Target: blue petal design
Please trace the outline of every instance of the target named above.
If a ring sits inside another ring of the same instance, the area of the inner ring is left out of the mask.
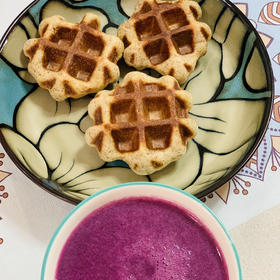
[[[129,168],[129,167],[124,161],[118,160],[117,161],[109,162],[106,163],[104,167],[122,167]]]
[[[41,10],[44,6],[46,4],[52,2],[59,2],[68,6],[75,9],[84,8],[94,8],[92,9],[98,8],[102,10],[101,12],[106,15],[111,19],[113,19],[115,24],[120,25],[125,19],[126,21],[126,17],[119,13],[117,5],[108,5],[108,2],[103,0],[99,0],[84,2],[76,2],[74,3],[70,1],[66,1],[60,0],[61,1],[53,0],[42,0],[30,9],[30,13],[33,15],[35,20],[38,25],[40,21]]]
[[[239,59],[243,61],[242,62],[240,69],[233,79],[229,81],[225,82],[224,86],[221,92],[217,98],[216,99],[216,100],[227,99],[258,99],[267,98],[271,97],[271,91],[263,91],[259,93],[253,92],[254,91],[249,91],[245,86],[243,82],[243,76],[246,69],[247,64],[250,54],[253,49],[255,44],[256,38],[255,33],[251,32],[246,42],[245,49],[245,51],[242,58],[242,55]]]
[[[5,62],[0,58],[0,75],[1,93],[0,112],[2,112],[0,115],[0,122],[8,125],[12,127],[13,125],[13,120],[14,112],[15,108],[20,101],[26,94],[26,92],[29,92],[32,88],[34,86],[24,82],[19,82],[19,78],[11,68],[7,66]]]

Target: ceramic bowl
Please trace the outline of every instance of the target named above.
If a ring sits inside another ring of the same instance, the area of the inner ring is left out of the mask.
[[[115,186],[99,192],[93,195],[81,203],[72,210],[57,229],[50,242],[47,249],[42,267],[41,280],[55,279],[56,268],[60,254],[65,243],[73,230],[80,224],[82,220],[95,210],[113,201],[131,197],[151,197],[171,202],[187,210],[203,224],[212,234],[215,238],[223,254],[226,265],[228,269],[229,280],[242,280],[239,259],[235,248],[229,236],[224,227],[211,210],[200,201],[193,196],[179,189],[165,185],[153,183],[140,183],[131,183]]]
[[[57,103],[52,99],[47,91],[41,89],[27,71],[27,59],[21,51],[25,40],[37,36],[38,25],[41,20],[57,13],[72,22],[79,22],[86,12],[93,12],[101,18],[102,31],[116,35],[117,26],[131,15],[137,0],[88,0],[84,1],[66,0],[40,0],[33,3],[16,19],[1,41],[0,74],[1,89],[0,94],[0,139],[6,151],[21,170],[38,185],[64,199],[76,203],[86,198],[97,191],[117,184],[135,181],[149,181],[169,184],[195,195],[200,198],[220,187],[242,168],[246,162],[254,153],[263,136],[269,119],[273,97],[273,82],[270,61],[265,48],[258,34],[247,18],[233,4],[225,0],[199,0],[204,15],[201,19],[211,27],[213,34],[208,46],[208,53],[200,59],[195,69],[183,87],[192,93],[194,105],[189,115],[197,121],[199,129],[196,137],[189,143],[187,153],[179,160],[160,171],[148,176],[139,176],[132,172],[124,162],[118,161],[107,163],[99,158],[95,149],[88,147],[84,140],[84,133],[90,122],[87,112],[87,106],[93,96]],[[133,69],[126,66],[125,62],[120,60],[121,79],[125,74]],[[145,70],[149,75],[158,76],[154,71]]]

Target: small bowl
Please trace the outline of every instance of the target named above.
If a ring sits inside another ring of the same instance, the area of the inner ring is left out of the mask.
[[[104,190],[97,193],[82,202],[71,211],[63,221],[54,234],[47,248],[44,259],[41,274],[41,280],[55,279],[56,269],[61,252],[68,238],[75,228],[91,213],[95,210],[111,202],[125,198],[136,197],[150,197],[170,202],[184,209],[200,221],[201,224],[205,226],[215,239],[224,257],[224,260],[228,270],[229,280],[242,280],[241,269],[238,254],[230,237],[223,225],[211,210],[203,203],[193,196],[181,190],[170,186],[153,183],[139,182],[137,183],[130,183],[118,185]]]

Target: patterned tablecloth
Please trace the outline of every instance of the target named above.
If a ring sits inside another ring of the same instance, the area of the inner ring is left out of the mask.
[[[280,106],[280,1],[260,0],[236,0],[235,3],[250,20],[260,34],[267,48],[273,68],[275,80],[275,94],[273,114],[266,134],[258,150],[239,174],[217,191],[203,199],[224,223],[227,229],[229,229],[238,249],[241,259],[245,280],[280,280],[280,242],[278,242],[280,234]],[[63,218],[73,207],[73,206],[56,198],[39,188],[21,173],[6,154],[0,145],[0,280],[39,279],[41,265],[45,249],[52,234]],[[11,22],[23,8],[31,2],[30,0],[11,0],[1,3],[0,18],[0,34],[2,35]]]

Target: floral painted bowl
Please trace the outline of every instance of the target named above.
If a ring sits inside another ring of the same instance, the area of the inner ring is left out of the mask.
[[[57,103],[50,96],[48,92],[40,88],[26,70],[28,61],[22,51],[23,44],[28,39],[37,36],[38,25],[43,18],[58,14],[73,22],[79,22],[86,12],[91,12],[100,16],[103,32],[116,34],[117,26],[132,14],[137,0],[87,0],[83,1],[67,0],[40,0],[32,3],[14,22],[2,39],[0,47],[0,81],[1,85],[0,98],[0,140],[6,151],[22,171],[38,185],[66,200],[76,203],[100,190],[116,184],[139,181],[149,181],[168,184],[179,188],[197,196],[201,197],[221,186],[238,172],[255,151],[263,136],[270,116],[273,96],[273,84],[271,66],[266,50],[257,32],[243,14],[227,0],[199,0],[203,13],[202,20],[211,27],[213,34],[208,46],[208,53],[199,60],[196,68],[183,87],[193,94],[194,105],[190,113],[191,117],[197,121],[199,128],[198,134],[189,144],[187,152],[181,159],[162,170],[149,176],[139,176],[132,172],[124,162],[118,161],[107,163],[99,158],[95,149],[88,147],[84,140],[84,132],[91,123],[87,114],[87,105],[93,96]],[[122,79],[126,73],[132,70],[121,60],[120,65]],[[160,76],[153,71],[145,70],[149,75]]]

